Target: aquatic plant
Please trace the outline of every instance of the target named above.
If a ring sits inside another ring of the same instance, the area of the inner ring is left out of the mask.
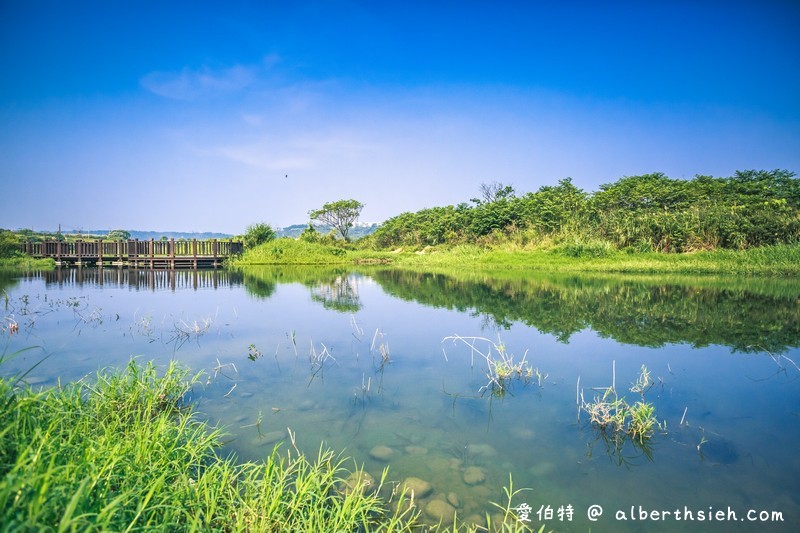
[[[255,344],[250,344],[248,348],[248,357],[251,361],[255,361],[259,358],[262,357],[262,353],[256,348]]]
[[[387,364],[391,363],[391,359],[388,342],[386,339],[386,335],[379,328],[375,331],[369,352],[373,355],[373,363],[376,364],[376,353],[380,356],[380,360],[376,365],[378,371],[382,371]]]
[[[190,321],[182,319],[173,323],[173,334],[167,343],[175,343],[175,351],[182,347],[188,341],[193,338],[199,347],[199,339],[209,331],[215,319],[209,317],[205,317],[199,320],[197,319]]]
[[[531,366],[527,359],[527,349],[520,360],[507,350],[504,344],[499,338],[497,343],[482,337],[464,337],[457,335],[452,335],[444,338],[442,342],[449,341],[466,344],[470,349],[471,357],[471,365],[474,365],[474,357],[476,353],[486,361],[486,375],[488,382],[479,389],[479,393],[484,394],[488,392],[492,397],[503,397],[509,390],[512,383],[516,381],[528,384],[534,381],[541,387],[548,375]],[[486,343],[486,348],[478,348],[477,343]],[[443,346],[444,357],[447,361],[447,353]]]
[[[584,400],[582,391],[579,391],[577,400],[579,407],[579,416],[581,410],[589,415],[590,424],[601,431],[613,435],[621,447],[624,441],[618,438],[624,435],[641,444],[652,436],[656,428],[666,429],[666,425],[658,421],[655,415],[655,409],[653,405],[644,401],[644,394],[654,385],[648,370],[643,364],[637,381],[632,384],[630,391],[641,395],[643,400],[630,405],[625,398],[618,395],[616,388],[616,373],[614,364],[612,386],[599,389],[604,391],[602,396],[596,395],[594,401],[588,402]]]

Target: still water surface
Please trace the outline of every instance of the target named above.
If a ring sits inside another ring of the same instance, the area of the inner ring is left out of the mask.
[[[26,370],[44,356],[50,356],[27,377],[30,383],[41,387],[81,378],[105,367],[121,368],[131,359],[161,362],[176,359],[195,371],[207,372],[192,394],[199,413],[231,434],[227,450],[245,461],[264,458],[278,442],[288,448],[290,429],[299,448],[314,457],[321,444],[350,456],[377,479],[387,465],[391,481],[417,476],[431,484],[432,492],[420,501],[422,510],[431,499],[447,500],[463,519],[481,523],[480,516],[497,511],[490,502],[505,503],[504,487],[524,488],[511,503],[522,515],[558,531],[796,531],[800,520],[800,353],[800,284],[792,281],[541,275],[518,273],[422,273],[381,269],[351,270],[264,267],[238,271],[64,270],[0,279],[5,294],[3,315],[19,323],[19,333],[0,332],[5,353],[35,346],[0,369],[5,375]],[[644,364],[655,383],[645,396],[665,425],[645,446],[606,438],[578,410],[576,398],[593,399],[597,389],[613,385],[631,403],[642,398],[629,390]],[[504,395],[487,390],[486,361],[457,336],[468,339],[484,354],[501,346],[518,361],[524,356],[542,378],[513,383]],[[750,510],[782,513],[782,521],[750,522],[746,514]],[[659,521],[640,520],[640,509],[671,512]],[[595,522],[586,518],[591,505],[605,511]],[[674,510],[691,513],[692,521],[675,519]],[[716,519],[718,509],[728,521],[735,512],[735,524]]]

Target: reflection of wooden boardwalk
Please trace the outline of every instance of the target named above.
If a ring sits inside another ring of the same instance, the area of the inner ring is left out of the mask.
[[[24,276],[29,279],[43,279],[46,285],[89,287],[127,287],[133,290],[190,290],[229,288],[242,284],[242,275],[238,272],[222,269],[197,270],[193,269],[145,269],[123,268],[79,268],[75,269],[58,269],[33,273]]]
[[[220,266],[225,259],[240,254],[243,250],[243,243],[234,241],[220,241],[216,240],[198,241],[194,239],[190,241],[156,241],[152,239],[148,241],[131,240],[127,241],[78,241],[72,242],[46,241],[38,243],[28,242],[21,245],[22,252],[37,258],[54,258],[58,264],[95,265],[101,266],[105,264],[155,268],[199,268]]]

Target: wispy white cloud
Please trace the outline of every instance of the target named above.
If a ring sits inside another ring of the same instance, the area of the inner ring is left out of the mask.
[[[313,158],[303,154],[292,154],[282,150],[277,150],[264,143],[255,144],[220,146],[206,151],[234,162],[259,169],[282,172],[291,170],[306,169],[314,166]]]
[[[308,135],[285,140],[267,137],[255,141],[221,145],[202,150],[207,154],[212,154],[237,163],[260,169],[283,171],[318,168],[335,160],[356,160],[381,150],[380,145],[357,137],[347,133],[333,133],[326,135]]]
[[[255,68],[240,65],[236,65],[225,69],[216,70],[206,67],[196,70],[185,68],[178,72],[169,72],[155,71],[144,76],[140,82],[145,89],[153,93],[166,98],[178,100],[192,100],[222,94],[230,94],[243,90],[255,82],[257,73]]]

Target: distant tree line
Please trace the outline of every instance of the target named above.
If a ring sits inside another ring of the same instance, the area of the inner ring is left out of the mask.
[[[481,197],[455,206],[437,207],[404,213],[388,220],[366,240],[377,248],[469,243],[490,244],[513,240],[521,245],[565,241],[602,242],[619,249],[642,251],[681,252],[719,248],[740,249],[775,244],[800,242],[800,182],[793,173],[785,170],[762,171],[746,170],[725,178],[698,175],[690,180],[672,179],[661,173],[624,177],[614,183],[602,185],[597,192],[588,193],[575,186],[569,178],[560,180],[556,186],[543,186],[537,191],[518,196],[512,187],[498,183],[480,186]]]

